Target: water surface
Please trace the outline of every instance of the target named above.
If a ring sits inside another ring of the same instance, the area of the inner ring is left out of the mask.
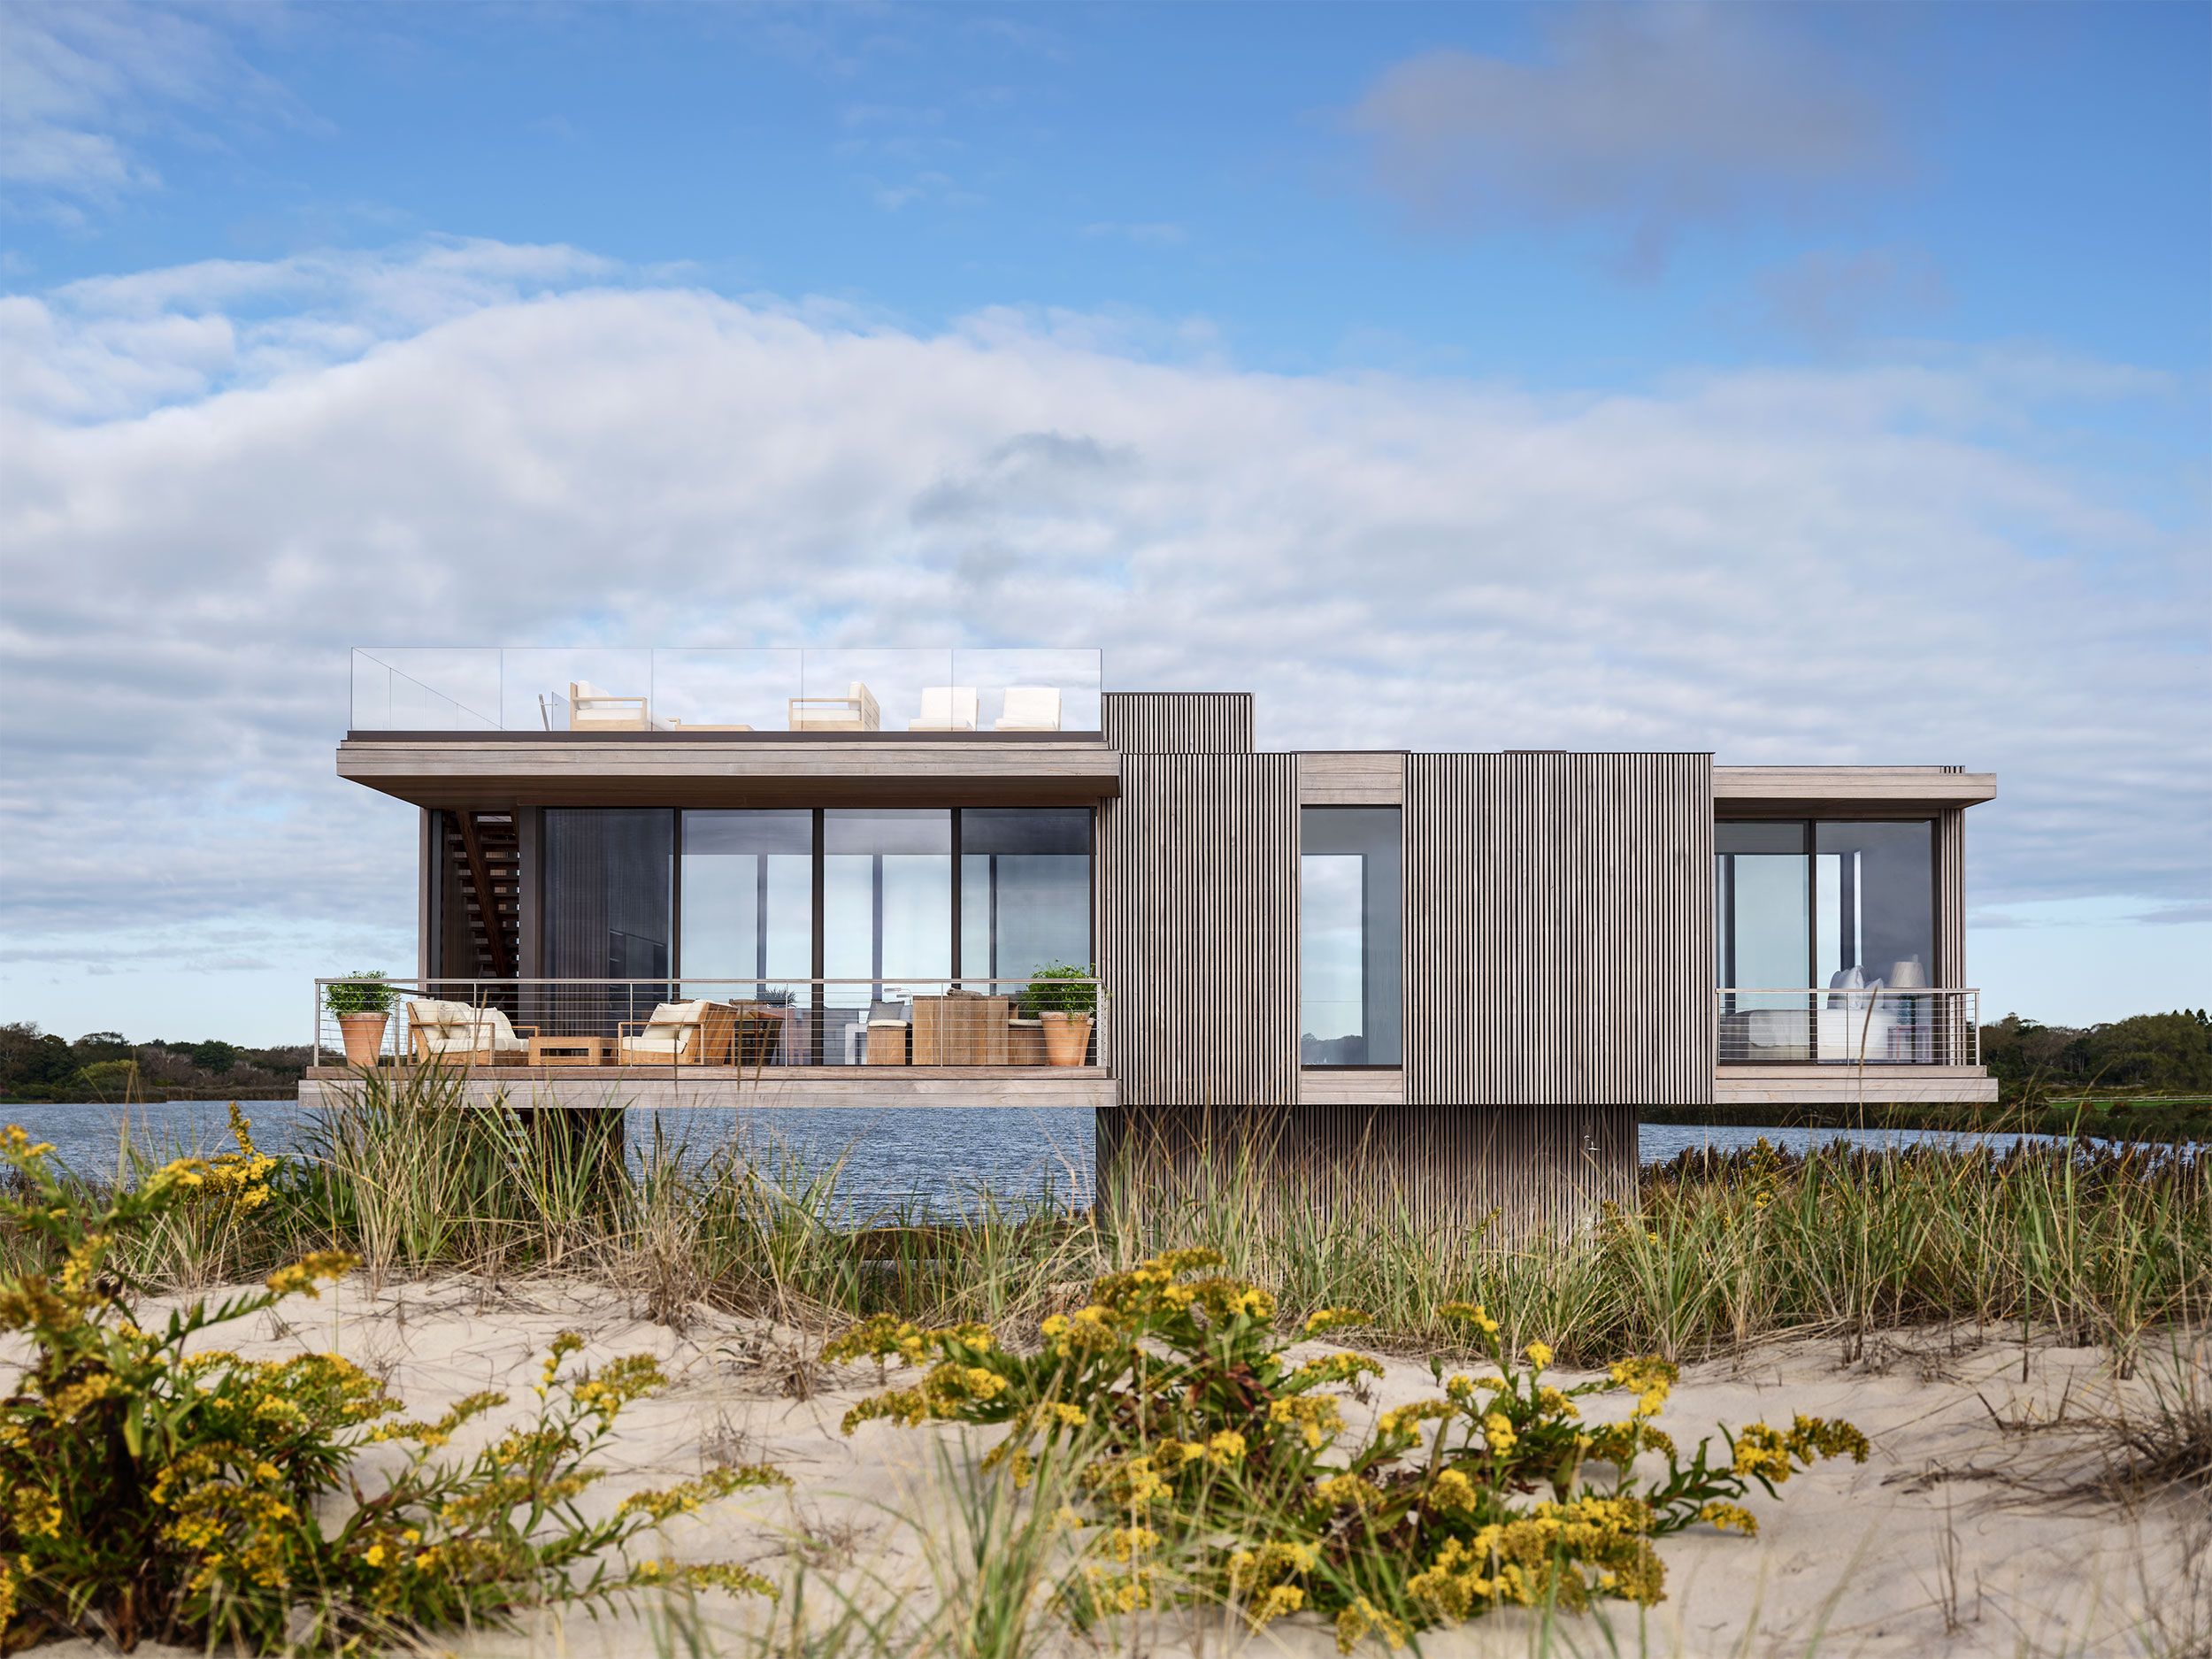
[[[703,1151],[736,1133],[764,1152],[782,1151],[803,1169],[819,1172],[837,1165],[837,1187],[850,1209],[864,1213],[918,1201],[939,1213],[959,1210],[986,1188],[1003,1201],[1053,1197],[1083,1205],[1091,1200],[1094,1158],[1093,1113],[1087,1109],[689,1109],[657,1111],[634,1107],[629,1113],[629,1145],[634,1159],[652,1144],[656,1130],[680,1148]],[[1873,1148],[1928,1145],[2006,1151],[2022,1143],[2049,1143],[2053,1136],[1927,1131],[1642,1125],[1639,1156],[1647,1165],[1704,1146],[1725,1151],[1748,1148],[1761,1139],[1792,1153],[1839,1141]],[[101,1104],[33,1104],[0,1108],[0,1114],[57,1147],[58,1156],[82,1173],[113,1172],[127,1109]],[[229,1145],[226,1102],[179,1102],[136,1105],[127,1110],[134,1134],[162,1145],[221,1150]],[[299,1142],[307,1125],[296,1102],[242,1102],[263,1150],[284,1151]]]

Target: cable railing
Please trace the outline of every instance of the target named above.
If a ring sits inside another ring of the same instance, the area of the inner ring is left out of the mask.
[[[1107,1006],[1094,979],[995,979],[965,977],[892,979],[317,979],[312,1065],[374,1066],[433,1064],[472,1067],[735,1068],[743,1071],[836,1066],[1055,1068],[1104,1066],[1108,1051]]]
[[[820,733],[1096,732],[1101,725],[1101,657],[1094,649],[635,649],[590,647],[356,648],[351,654],[349,729],[356,732],[534,732],[597,734],[801,732]]]
[[[1812,1064],[1976,1066],[1981,1063],[1978,989],[1939,987],[1894,987],[1878,986],[1822,988],[1721,987],[1716,992],[1719,1063],[1724,1065]]]

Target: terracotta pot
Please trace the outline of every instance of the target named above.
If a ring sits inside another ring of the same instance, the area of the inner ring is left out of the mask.
[[[388,1013],[361,1013],[338,1016],[347,1064],[357,1067],[373,1067],[378,1064],[389,1017]]]
[[[1051,1064],[1056,1066],[1079,1066],[1085,1063],[1092,1025],[1091,1015],[1046,1011],[1041,1015],[1048,1057]]]

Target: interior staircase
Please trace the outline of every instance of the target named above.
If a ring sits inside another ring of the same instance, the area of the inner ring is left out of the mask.
[[[445,831],[446,852],[465,902],[467,928],[476,958],[472,977],[498,979],[512,978],[518,956],[520,910],[519,843],[512,812],[456,810],[441,814]]]

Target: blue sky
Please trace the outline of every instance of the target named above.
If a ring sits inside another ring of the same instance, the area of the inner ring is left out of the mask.
[[[2212,10],[2201,5],[908,7],[0,5],[0,734],[11,763],[0,810],[0,1013],[52,1025],[284,1037],[302,973],[411,959],[405,821],[327,779],[347,643],[485,638],[723,643],[830,639],[1101,644],[1115,682],[1255,685],[1266,741],[1713,746],[1724,759],[1899,759],[1998,768],[2003,798],[1974,814],[1974,974],[1998,1008],[2077,1020],[2212,998],[2206,494],[2212,446]],[[995,503],[966,526],[923,526],[910,503],[950,478]],[[1039,470],[1035,434],[1078,439],[1108,463],[1083,479]]]

